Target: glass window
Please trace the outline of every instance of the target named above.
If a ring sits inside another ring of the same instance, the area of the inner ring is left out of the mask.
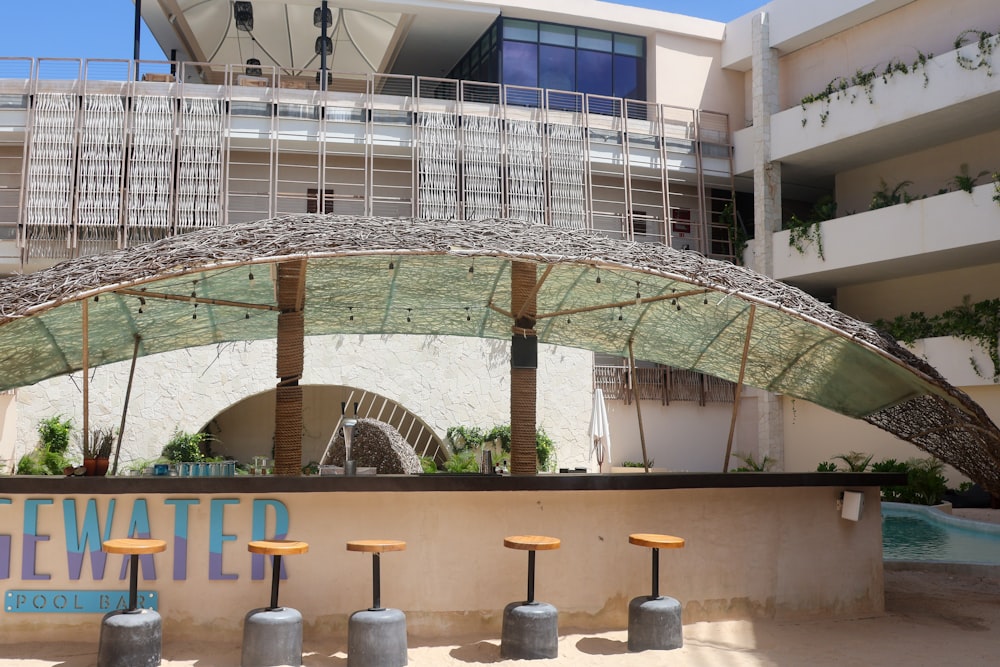
[[[579,29],[577,34],[578,36],[578,47],[582,49],[589,49],[599,51],[608,52],[612,52],[612,34],[608,32],[602,31],[583,29]]]
[[[539,23],[540,37],[540,42],[546,44],[575,47],[575,41],[576,29],[570,26],[565,26],[553,24]]]
[[[631,99],[645,99],[645,88],[641,64],[643,60],[626,56],[614,55],[613,73],[614,75],[613,96]]]
[[[608,53],[602,53],[590,51],[577,51],[577,92],[611,96],[613,94],[612,79],[612,55]]]
[[[576,85],[575,64],[575,49],[557,46],[539,45],[539,87],[565,91],[574,91]]]
[[[538,45],[519,42],[511,42],[505,41],[503,45],[503,60],[502,65],[503,83],[507,84],[534,87],[538,86]]]
[[[644,57],[644,38],[626,35],[614,34],[614,53],[639,57]]]
[[[521,20],[505,19],[503,25],[503,36],[504,40],[513,40],[536,42],[538,41],[538,24],[533,21],[525,21]]]

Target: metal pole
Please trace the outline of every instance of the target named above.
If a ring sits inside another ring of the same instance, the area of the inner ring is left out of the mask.
[[[328,67],[326,49],[327,31],[328,25],[327,20],[328,4],[328,0],[322,0],[321,5],[321,34],[323,46],[321,52],[321,83],[320,90],[325,92],[327,89],[327,77]]]
[[[85,298],[82,302],[82,389],[83,411],[82,443],[84,452],[88,452],[89,432],[89,300]]]
[[[372,610],[381,610],[380,597],[380,554],[376,552],[373,555],[373,603]]]
[[[136,610],[137,606],[138,567],[139,563],[139,554],[132,554],[130,557],[130,582],[128,610],[130,612]]]
[[[281,564],[281,560],[282,556],[279,554],[273,555],[272,568],[272,575],[271,594],[269,610],[278,609],[278,595]]]
[[[527,596],[527,604],[534,604],[535,572],[535,551],[532,550],[528,552],[528,573]]]
[[[134,29],[134,41],[133,60],[137,62],[140,58],[141,19],[141,12],[142,0],[134,0],[135,4]],[[136,75],[138,80],[138,72],[137,70]]]
[[[641,448],[643,457],[644,472],[649,473],[649,466],[640,406],[640,399],[637,387],[638,387],[633,347],[633,339],[630,339],[628,344],[629,350],[630,371],[631,375],[632,391],[633,398],[635,399]]]
[[[658,557],[659,553],[659,549],[655,548],[652,548],[652,593],[651,597],[654,599],[659,599],[659,561]]]
[[[113,476],[117,474],[117,469],[124,430],[134,375],[141,337],[137,334],[134,335],[134,349],[126,391],[115,453],[115,457],[111,473]]]
[[[728,472],[728,466],[732,451],[732,447],[744,379],[745,371],[748,355],[751,336],[755,317],[755,305],[751,303],[738,380],[734,393],[734,406],[732,414],[724,462],[723,463],[723,473]]]

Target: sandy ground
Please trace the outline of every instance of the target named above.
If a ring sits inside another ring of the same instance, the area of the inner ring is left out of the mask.
[[[886,570],[886,614],[875,617],[818,621],[768,620],[694,623],[684,626],[684,647],[668,652],[628,653],[626,631],[578,634],[570,628],[560,628],[559,658],[538,663],[556,666],[606,667],[617,666],[651,667],[664,665],[702,667],[800,666],[830,667],[907,665],[913,667],[953,664],[970,665],[1000,665],[1000,568],[984,569],[949,568]],[[409,652],[410,667],[436,667],[442,665],[513,665],[525,662],[501,660],[498,637],[466,637],[435,646],[411,638]],[[7,667],[93,667],[96,663],[96,637],[93,645],[0,644],[0,665]],[[240,646],[235,643],[226,645],[184,642],[169,638],[164,647],[164,667],[234,667],[240,664]],[[307,667],[347,665],[346,642],[341,638],[318,643],[305,642],[303,664]],[[955,510],[956,516],[1000,523],[1000,510]]]

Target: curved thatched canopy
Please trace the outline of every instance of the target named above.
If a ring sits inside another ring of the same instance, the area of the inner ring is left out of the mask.
[[[1000,495],[1000,432],[981,408],[918,358],[866,325],[832,309],[799,290],[742,268],[656,244],[623,242],[587,232],[506,221],[455,222],[303,215],[200,231],[109,254],[76,259],[37,273],[5,279],[0,307],[0,388],[12,388],[82,368],[81,301],[88,300],[90,366],[129,359],[137,335],[142,355],[225,341],[274,338],[277,327],[276,266],[305,261],[304,324],[306,334],[389,333],[507,338],[511,336],[511,264],[517,261],[537,265],[537,335],[540,342],[625,355],[632,340],[636,357],[737,381],[749,327],[744,383],[807,400],[840,413],[868,421],[929,451]]]

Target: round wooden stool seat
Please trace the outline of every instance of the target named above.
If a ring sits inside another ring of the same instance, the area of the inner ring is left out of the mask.
[[[304,553],[308,552],[309,546],[306,542],[291,540],[281,540],[274,539],[270,540],[262,540],[252,541],[248,543],[248,552],[273,556],[284,556]]]
[[[637,533],[629,535],[629,542],[634,545],[644,547],[657,549],[676,548],[683,548],[686,541],[682,538],[669,535],[659,534]]]
[[[165,551],[167,543],[163,540],[148,538],[117,538],[104,541],[102,544],[102,550],[110,554],[141,555],[152,554]]]
[[[536,551],[537,550],[551,550],[558,549],[561,543],[560,539],[546,536],[524,535],[519,536],[511,536],[505,537],[503,542],[505,547],[518,550]]]
[[[379,553],[393,551],[403,551],[406,547],[406,541],[383,539],[373,539],[369,540],[353,540],[347,542],[347,551],[370,553]]]

